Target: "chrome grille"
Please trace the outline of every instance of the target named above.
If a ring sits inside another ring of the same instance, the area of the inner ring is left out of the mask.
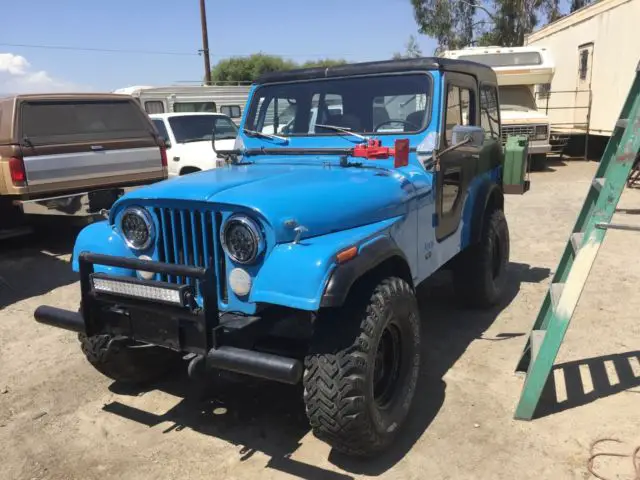
[[[548,125],[510,125],[508,126],[502,126],[501,130],[502,138],[503,143],[505,143],[508,136],[526,136],[530,140],[535,140],[536,130],[538,128],[541,134],[544,128],[544,134],[547,135]]]
[[[225,277],[225,268],[224,257],[219,240],[219,231],[222,219],[220,212],[181,209],[161,208],[154,208],[153,212],[158,220],[159,225],[158,240],[158,260],[165,263],[195,266],[208,268],[214,266],[217,280],[218,296],[223,302],[227,302],[226,282],[218,280]],[[199,286],[194,279],[161,274],[156,279],[175,284],[190,284],[196,286],[200,295]]]

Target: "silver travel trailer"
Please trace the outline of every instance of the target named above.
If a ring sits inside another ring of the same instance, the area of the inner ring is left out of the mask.
[[[211,85],[181,86],[163,86],[159,87],[147,86],[134,86],[117,89],[112,93],[130,95],[137,99],[148,114],[169,113],[204,112],[216,112],[228,115],[236,124],[240,121],[251,85],[248,83],[239,85]]]

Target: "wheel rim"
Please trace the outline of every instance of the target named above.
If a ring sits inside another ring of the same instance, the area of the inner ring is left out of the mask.
[[[377,405],[381,408],[387,407],[392,401],[398,383],[401,366],[401,346],[400,331],[396,325],[390,324],[384,330],[378,344],[375,360],[373,380],[373,385],[374,399]]]

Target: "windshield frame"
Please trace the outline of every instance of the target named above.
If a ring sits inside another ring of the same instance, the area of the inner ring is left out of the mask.
[[[225,140],[235,138],[240,134],[238,126],[228,117],[222,114],[213,114],[206,112],[192,112],[182,115],[174,115],[168,116],[167,121],[175,139],[176,143],[180,144],[187,143],[194,143],[197,141],[211,142],[214,125],[216,124],[217,119],[223,119],[227,121],[235,127],[235,136],[227,138],[216,138],[215,141]],[[195,140],[195,138],[178,138],[175,127],[174,122],[183,122],[183,118],[191,118],[194,117],[202,117],[211,118],[211,129],[209,132],[209,138],[199,140]]]
[[[297,85],[303,83],[313,83],[328,82],[352,79],[373,78],[422,75],[426,77],[427,84],[426,93],[425,116],[419,130],[406,132],[402,131],[388,131],[382,130],[370,132],[352,130],[354,133],[367,136],[412,136],[422,134],[429,128],[433,116],[432,111],[434,103],[434,90],[435,81],[431,72],[422,70],[410,70],[412,71],[353,75],[275,82],[271,82],[258,85],[252,93],[246,113],[243,129],[252,129],[259,114],[258,110],[261,89],[276,86]],[[336,131],[323,133],[314,132],[294,133],[276,133],[286,138],[305,138],[310,139],[328,137],[343,137],[350,133]]]

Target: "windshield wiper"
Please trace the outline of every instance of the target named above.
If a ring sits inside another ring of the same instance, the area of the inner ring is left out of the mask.
[[[245,133],[271,139],[280,140],[288,143],[288,139],[277,135],[269,134],[252,130],[246,129],[245,127],[244,131]]]
[[[368,138],[364,136],[351,131],[351,129],[332,125],[318,124],[316,124],[315,127],[319,127],[337,131],[350,134],[364,141],[368,141]]]

